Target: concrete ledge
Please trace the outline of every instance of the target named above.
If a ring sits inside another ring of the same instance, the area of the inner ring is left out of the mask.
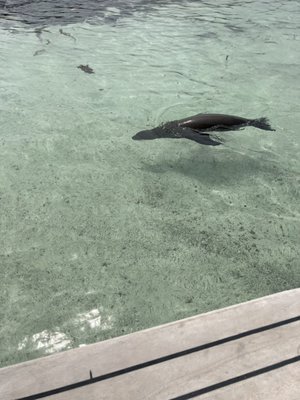
[[[300,399],[300,289],[294,289],[233,306],[120,337],[5,368],[0,370],[0,398],[4,400],[20,398],[36,399],[40,398],[53,399],[118,399],[189,399],[199,397],[206,399]]]

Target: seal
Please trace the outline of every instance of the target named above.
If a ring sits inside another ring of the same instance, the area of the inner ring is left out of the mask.
[[[219,140],[214,139],[210,137],[210,132],[230,131],[240,129],[247,126],[252,126],[263,130],[274,131],[270,125],[267,118],[249,119],[237,116],[221,114],[199,114],[179,120],[171,121],[163,124],[153,129],[140,131],[131,138],[134,140],[151,140],[161,138],[174,138],[176,139],[183,138],[195,141],[201,144],[215,146],[222,144]]]

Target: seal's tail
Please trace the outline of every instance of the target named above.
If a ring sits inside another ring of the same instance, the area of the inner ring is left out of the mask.
[[[261,118],[260,118],[252,120],[251,121],[249,125],[250,125],[257,128],[270,131],[274,131],[276,130],[272,128],[267,118],[263,117]]]

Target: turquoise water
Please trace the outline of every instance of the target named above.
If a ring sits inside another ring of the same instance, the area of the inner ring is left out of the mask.
[[[0,365],[4,366],[61,350],[86,344],[299,286],[300,282],[300,140],[299,71],[300,55],[299,4],[295,1],[211,1],[185,2],[135,2],[129,6],[120,2],[106,2],[99,12],[67,14],[65,19],[40,20],[37,4],[28,12],[30,24],[16,11],[0,20],[0,300]],[[135,142],[130,138],[138,131],[201,112],[233,114],[251,118],[267,116],[277,132],[266,132],[249,127],[241,131],[221,134],[225,144],[216,148],[200,145],[192,141],[167,139]],[[90,65],[95,73],[87,74],[77,66]]]

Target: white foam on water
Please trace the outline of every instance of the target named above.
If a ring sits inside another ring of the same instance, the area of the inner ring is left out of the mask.
[[[71,348],[71,341],[66,334],[58,331],[52,332],[47,330],[34,334],[31,338],[25,337],[18,345],[18,351],[23,349],[30,344],[34,349],[39,350],[43,350],[46,354],[50,354]]]
[[[85,325],[92,329],[99,329],[104,330],[111,329],[112,327],[113,321],[113,317],[111,316],[107,316],[105,317],[101,316],[100,311],[99,309],[92,309],[92,310],[86,313],[82,313],[77,315],[75,319],[75,323],[81,325],[82,325],[80,329],[85,331]]]

